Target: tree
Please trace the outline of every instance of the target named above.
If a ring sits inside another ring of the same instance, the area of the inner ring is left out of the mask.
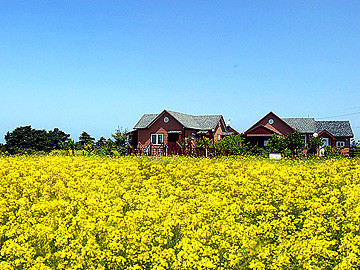
[[[314,138],[310,138],[309,144],[309,148],[307,152],[307,154],[312,155],[316,155],[317,153],[317,151],[323,144],[321,137],[312,137]]]
[[[268,141],[268,152],[271,153],[280,153],[284,155],[286,151],[287,147],[286,141],[285,141],[284,137],[282,137],[276,134],[273,134]]]
[[[15,154],[25,152],[43,151],[48,152],[54,149],[59,149],[59,142],[71,136],[56,128],[48,133],[46,130],[38,130],[34,129],[30,126],[16,127],[13,131],[6,133],[5,138],[6,143],[3,148],[3,151],[7,151],[11,154]]]
[[[293,156],[298,156],[304,149],[305,148],[305,144],[301,136],[301,133],[297,131],[294,131],[294,132],[284,137],[287,150],[288,150],[290,155]]]
[[[274,133],[268,141],[268,148],[266,149],[266,153],[280,153],[286,156],[290,155],[291,156],[298,156],[304,150],[305,144],[301,136],[301,135],[302,134],[297,131],[293,131],[295,132],[288,134],[284,137],[282,137]]]
[[[54,129],[49,131],[48,134],[49,136],[52,149],[61,149],[60,144],[61,142],[65,142],[70,138],[70,134],[66,134],[66,133],[58,129],[59,128],[54,128]]]
[[[90,136],[87,132],[83,131],[80,136],[79,139],[79,143],[82,147],[83,146],[87,144],[94,144],[95,140],[94,138]]]
[[[238,135],[233,135],[227,136],[223,138],[219,141],[215,143],[215,147],[216,151],[222,155],[240,155],[245,154],[247,153],[249,149],[249,145],[245,143],[243,134],[236,134]]]
[[[62,142],[64,141],[59,142],[59,145],[60,149],[67,151],[67,154],[69,150],[72,150],[72,154],[74,157],[76,148],[76,142],[75,144],[74,140],[68,139],[69,140]]]
[[[18,127],[16,128],[11,132],[8,131],[4,137],[6,142],[4,148],[8,153],[13,154],[17,153],[22,149],[28,149],[32,148],[34,144],[33,129],[29,126],[25,126],[23,127]]]
[[[127,144],[129,140],[129,131],[126,129],[121,128],[123,127],[118,127],[118,128],[113,135],[112,133],[111,136],[115,141],[114,142],[115,146],[118,151],[120,155],[126,155],[127,151]]]
[[[11,154],[15,154],[20,153],[26,151],[50,151],[50,146],[49,139],[45,130],[38,130],[34,129],[30,126],[25,126],[16,128],[11,132],[7,132],[5,136],[5,140],[6,142],[4,147],[6,151]]]
[[[102,137],[100,137],[98,141],[97,141],[95,145],[96,145],[96,148],[100,148],[106,145],[107,143],[107,142],[106,138]]]

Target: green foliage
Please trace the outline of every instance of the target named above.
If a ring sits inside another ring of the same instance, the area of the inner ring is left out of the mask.
[[[5,139],[6,143],[3,147],[2,151],[6,151],[10,154],[19,154],[35,152],[43,151],[47,153],[55,149],[60,149],[61,143],[67,140],[71,136],[56,128],[53,130],[48,132],[45,130],[38,130],[34,129],[30,126],[24,126],[22,127],[18,127],[11,132],[6,132]]]
[[[113,135],[112,133],[111,136],[114,140],[114,145],[116,149],[120,154],[121,155],[126,155],[127,151],[127,144],[129,140],[129,131],[126,129],[121,128],[123,127],[118,127],[118,128]]]
[[[60,149],[65,150],[67,154],[70,149],[72,152],[73,157],[75,155],[75,151],[77,148],[77,144],[73,141],[75,140],[68,139],[67,141],[63,142],[60,143]]]
[[[269,154],[267,152],[264,148],[257,146],[259,145],[256,145],[249,147],[249,149],[247,153],[250,155],[260,157],[265,157]]]
[[[104,156],[112,156],[116,155],[117,152],[116,149],[114,142],[110,139],[106,140],[105,141],[105,142],[102,140],[101,146],[95,150],[95,152],[97,155]]]
[[[247,153],[249,149],[249,145],[245,143],[244,138],[242,134],[240,134],[236,135],[226,136],[219,141],[215,143],[215,148],[218,153],[222,155],[243,155]]]
[[[325,154],[326,152],[325,156],[329,158],[339,158],[343,157],[342,153],[340,152],[342,152],[342,148],[341,147],[337,147],[331,148],[331,146],[326,146],[325,149]]]
[[[294,132],[284,137],[286,148],[288,151],[287,156],[293,156],[293,157],[297,156],[297,157],[301,155],[305,147],[305,144],[301,136],[301,133],[297,131],[294,131]]]
[[[107,142],[106,138],[102,137],[100,137],[98,141],[97,141],[95,145],[97,149],[98,149],[106,145],[107,143]]]
[[[355,139],[351,139],[351,143],[350,146],[351,148],[360,149],[360,140],[356,141]]]
[[[79,139],[79,143],[81,146],[85,146],[87,144],[91,144],[93,145],[95,141],[96,140],[87,133],[88,132],[83,131],[80,136]]]
[[[323,144],[321,137],[313,137],[311,138],[310,138],[309,142],[308,155],[316,155],[317,153],[317,151]]]
[[[220,141],[215,141],[209,138],[205,137],[201,137],[196,140],[195,141],[195,148],[203,150],[204,149],[215,149],[215,153],[213,154],[220,155],[242,155],[248,153],[249,149],[249,144],[244,142],[244,138],[242,134],[237,134],[239,135],[224,136]]]
[[[94,144],[90,143],[84,145],[84,149],[87,153],[89,156],[93,151],[94,153],[95,149]]]
[[[66,134],[66,133],[62,131],[57,128],[53,128],[55,129],[49,131],[48,134],[49,138],[50,136],[50,140],[52,147],[52,149],[58,149],[62,148],[60,146],[61,143],[66,141],[70,138],[70,134]]]
[[[287,147],[286,142],[286,140],[282,137],[276,134],[273,134],[271,138],[268,141],[268,152],[271,153],[280,153],[284,155],[286,152]]]
[[[298,157],[301,156],[303,151],[305,147],[305,145],[300,133],[296,131],[284,137],[282,137],[276,134],[272,135],[272,136],[268,141],[268,147],[267,147],[265,152],[266,152],[265,156],[266,156],[270,153],[280,153],[284,156]]]

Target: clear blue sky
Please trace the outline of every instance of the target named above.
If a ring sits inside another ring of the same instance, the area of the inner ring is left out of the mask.
[[[183,1],[0,1],[0,142],[4,142],[4,134],[19,126],[30,125],[37,129],[51,129],[57,127],[71,134],[76,141],[82,131],[86,131],[97,139],[101,136],[109,137],[118,126],[131,129],[144,113],[158,113],[166,109],[192,114],[223,114],[238,131],[244,131],[264,115],[271,110],[281,117],[332,117],[327,120],[350,120],[357,139],[360,139],[360,1],[335,1],[319,0],[297,1],[280,0],[268,1]],[[351,114],[343,117],[332,116]]]

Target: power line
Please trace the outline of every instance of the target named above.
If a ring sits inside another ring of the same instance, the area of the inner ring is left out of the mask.
[[[317,118],[320,119],[326,119],[339,117],[348,116],[359,114],[360,114],[360,112],[354,112],[356,113],[351,113],[347,114],[339,115],[327,117]]]

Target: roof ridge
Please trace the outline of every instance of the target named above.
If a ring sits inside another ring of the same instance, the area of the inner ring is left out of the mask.
[[[134,129],[139,128],[145,128],[152,124],[155,121],[165,112],[169,114],[181,124],[185,127],[193,129],[201,130],[205,130],[212,129],[216,127],[216,123],[223,117],[221,114],[215,115],[194,115],[173,111],[164,109],[161,113],[157,114],[144,114],[135,126]]]
[[[173,111],[167,110],[166,111],[171,114],[172,113],[180,114],[188,116],[195,116],[193,115],[187,114],[185,113]]]
[[[316,119],[313,117],[284,117],[281,119]]]
[[[350,122],[350,120],[316,120],[316,122]]]

